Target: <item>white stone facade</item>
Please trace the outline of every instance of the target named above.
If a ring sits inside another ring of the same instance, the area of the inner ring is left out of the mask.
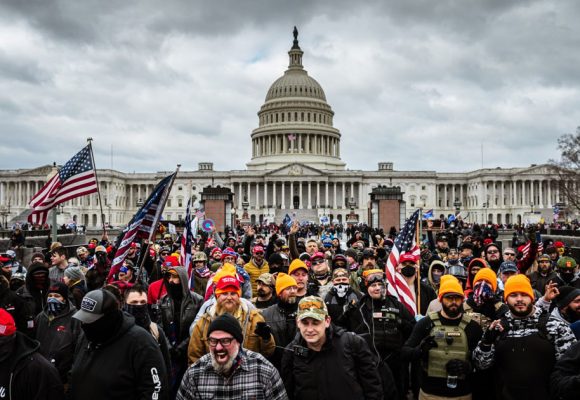
[[[285,215],[295,213],[298,219],[315,221],[324,214],[343,223],[353,207],[361,222],[369,222],[369,193],[378,185],[401,186],[408,214],[420,207],[426,210],[433,209],[436,216],[453,213],[459,208],[468,221],[505,223],[520,222],[526,212],[539,211],[548,221],[552,216],[552,206],[563,201],[556,180],[545,165],[505,169],[483,169],[465,173],[440,173],[433,171],[396,171],[390,162],[379,163],[377,171],[348,170],[340,157],[340,131],[333,126],[334,113],[328,104],[322,87],[302,69],[302,53],[296,38],[289,54],[290,61],[288,69],[268,90],[265,102],[258,114],[258,127],[251,134],[252,158],[247,164],[247,170],[213,171],[213,163],[200,163],[197,170],[180,172],[174,183],[164,214],[166,221],[184,218],[187,200],[193,196],[199,201],[202,189],[210,185],[230,188],[235,193],[234,206],[241,216],[243,199],[247,198],[250,205],[248,212],[253,221],[281,221]],[[170,172],[146,173],[126,173],[107,169],[97,171],[106,221],[115,227],[126,224],[159,181]],[[0,215],[2,224],[24,221],[28,202],[47,180],[53,167],[45,166],[37,169],[0,170]],[[72,220],[89,227],[100,226],[100,211],[97,194],[66,202],[58,219],[59,224]]]

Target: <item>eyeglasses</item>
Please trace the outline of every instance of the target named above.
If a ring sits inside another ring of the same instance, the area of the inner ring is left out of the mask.
[[[321,264],[325,262],[325,260],[321,259],[317,260],[311,262],[312,264],[313,265],[317,265]]]
[[[504,255],[509,256],[514,256],[514,258],[516,254],[515,253],[511,253],[507,252],[505,253],[504,254]]]
[[[170,254],[166,252],[164,252],[160,254],[163,256],[167,256]]]
[[[490,254],[496,254],[500,252],[496,250],[495,250],[488,250],[487,253]]]
[[[223,347],[226,347],[230,345],[234,339],[233,337],[222,338],[218,339],[218,338],[209,337],[208,340],[210,347],[216,347],[218,343]]]

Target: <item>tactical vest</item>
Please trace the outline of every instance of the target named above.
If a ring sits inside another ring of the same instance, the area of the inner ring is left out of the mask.
[[[427,376],[437,378],[447,378],[446,363],[453,359],[458,359],[468,361],[469,359],[468,341],[464,330],[472,319],[464,313],[458,326],[442,325],[442,324],[438,313],[430,313],[429,317],[432,321],[434,325],[430,333],[434,338],[438,346],[429,351],[427,370]]]
[[[368,322],[374,325],[374,336],[375,344],[381,353],[389,353],[394,350],[400,350],[402,343],[402,337],[401,330],[402,320],[399,308],[390,301],[386,300],[382,305],[380,309],[376,308],[372,311],[372,321]]]
[[[464,315],[469,316],[471,320],[473,320],[479,324],[481,328],[485,331],[490,325],[493,320],[484,315],[473,310],[471,306],[465,301],[463,305],[464,311]],[[494,306],[496,312],[501,308],[502,304],[501,302],[497,302]]]

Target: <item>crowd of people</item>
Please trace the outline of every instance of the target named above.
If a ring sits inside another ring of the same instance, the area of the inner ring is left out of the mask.
[[[541,241],[533,228],[519,231],[510,247],[502,246],[495,225],[474,226],[455,221],[438,227],[428,224],[416,253],[400,253],[395,247],[397,232],[363,227],[342,228],[292,224],[264,227],[238,227],[221,235],[214,231],[196,235],[189,255],[181,254],[181,240],[166,234],[154,243],[141,240],[132,243],[122,264],[113,264],[115,244],[105,235],[73,250],[55,242],[44,252],[34,253],[25,266],[11,249],[0,257],[0,398],[21,399],[309,399],[576,399],[580,390],[580,280],[577,263],[563,242]],[[396,269],[409,291],[414,308],[389,293],[385,266],[396,252]]]

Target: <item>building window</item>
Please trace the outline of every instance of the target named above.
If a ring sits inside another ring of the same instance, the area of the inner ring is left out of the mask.
[[[179,185],[178,188],[179,191],[182,191],[183,190],[183,186]]]
[[[180,198],[178,200],[178,207],[183,207],[183,200],[184,199]]]
[[[426,190],[426,186],[424,184],[422,187],[421,185],[421,190]]]
[[[170,198],[168,198],[167,202],[167,206],[170,207],[171,207],[172,199]]]

